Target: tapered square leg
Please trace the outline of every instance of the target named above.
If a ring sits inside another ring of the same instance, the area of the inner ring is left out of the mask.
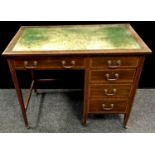
[[[14,84],[18,99],[19,103],[22,113],[22,114],[24,121],[26,127],[29,128],[27,117],[26,110],[24,102],[22,95],[21,89],[20,89],[18,81],[16,72],[14,64],[15,63],[10,60],[8,60],[8,62],[12,78]]]
[[[126,130],[128,128],[127,124],[129,119],[129,113],[125,113],[127,114],[124,114],[124,120],[123,125]]]
[[[37,95],[36,83],[36,79],[34,74],[34,70],[31,70],[31,79],[34,80],[34,91]]]
[[[85,114],[83,117],[82,124],[83,126],[87,126],[88,124],[87,125],[88,114]]]

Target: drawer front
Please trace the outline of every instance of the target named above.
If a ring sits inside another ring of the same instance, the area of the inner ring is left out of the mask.
[[[128,100],[123,100],[119,99],[117,100],[108,99],[104,100],[90,100],[89,109],[90,114],[91,112],[94,113],[125,113],[127,108],[127,104]]]
[[[136,70],[137,69],[127,69],[123,70],[117,69],[112,71],[110,70],[94,70],[90,71],[90,79],[89,81],[93,83],[93,82],[98,83],[111,83],[126,82],[133,82]]]
[[[123,68],[134,67],[134,68],[138,66],[139,61],[139,57],[96,57],[91,59],[90,67],[93,68],[110,68],[108,69]]]
[[[115,97],[129,97],[131,93],[131,85],[115,84],[109,84],[99,85],[95,84],[97,85],[90,85],[89,88],[89,98],[101,97],[105,97],[103,98],[108,97],[110,98]]]
[[[74,68],[72,69],[84,68],[84,59],[82,58],[43,58],[26,59],[27,58],[20,60],[15,60],[14,62],[16,69],[70,69]]]

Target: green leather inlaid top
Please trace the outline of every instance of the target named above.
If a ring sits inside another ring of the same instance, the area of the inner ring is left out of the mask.
[[[25,28],[22,34],[13,49],[13,51],[42,51],[63,50],[95,50],[114,49],[139,49],[141,48],[134,38],[132,36],[128,29],[125,27],[120,25],[112,26],[104,26],[100,25],[102,26],[79,26],[57,27],[29,27]]]

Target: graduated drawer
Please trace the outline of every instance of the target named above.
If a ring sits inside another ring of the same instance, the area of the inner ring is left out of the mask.
[[[121,57],[97,57],[91,58],[90,65],[91,68],[110,68],[108,69],[123,68],[134,67],[134,68],[138,66],[139,61],[139,57],[123,57],[119,56]]]
[[[90,100],[89,109],[89,113],[125,113],[126,111],[128,100],[124,99],[119,99],[115,100],[111,99],[99,99],[97,100]]]
[[[55,58],[51,57],[47,57],[49,58],[25,58],[18,60],[18,59],[14,61],[14,62],[16,69],[73,69],[71,68],[75,69],[79,69],[84,67],[84,60],[83,58],[69,57],[68,58],[64,57]]]
[[[131,85],[127,84],[93,84],[89,85],[89,98],[102,97],[126,97],[126,98],[130,96],[131,92]]]
[[[108,82],[112,83],[111,82],[115,83],[122,82],[133,82],[135,75],[136,69],[123,69],[125,70],[121,69],[110,70],[104,69],[106,70],[91,70],[90,72],[89,81],[92,83],[110,83]]]

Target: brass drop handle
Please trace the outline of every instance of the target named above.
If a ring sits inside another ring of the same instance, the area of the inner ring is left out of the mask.
[[[107,110],[112,110],[114,106],[114,104],[110,104],[110,107],[106,107],[105,103],[104,105],[103,103],[102,106],[103,109],[109,111]]]
[[[37,66],[38,62],[37,61],[33,61],[33,65],[36,66]]]
[[[107,80],[110,81],[115,81],[119,79],[119,74],[117,73],[114,74],[114,78],[110,78],[110,74],[106,73],[108,74],[105,75]]]
[[[112,91],[112,93],[108,93],[108,89],[104,89],[104,92],[106,96],[112,96],[116,95],[117,89],[115,87]]]
[[[112,60],[108,60],[107,62],[108,66],[108,68],[117,68],[121,66],[121,60],[117,60],[116,62],[112,62]]]
[[[28,66],[28,61],[24,61],[24,67],[27,69],[32,69],[37,68],[35,67],[39,64],[38,63],[37,61],[33,61],[33,66]]]
[[[70,63],[71,65],[70,66],[66,65],[66,61],[64,60],[61,62],[63,67],[69,69],[69,68],[73,68],[75,64],[75,61],[73,59]]]

